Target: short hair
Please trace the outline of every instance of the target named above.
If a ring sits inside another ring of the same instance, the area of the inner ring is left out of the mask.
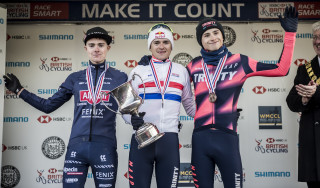
[[[312,32],[314,32],[320,30],[320,21],[316,22],[313,24],[312,25]]]

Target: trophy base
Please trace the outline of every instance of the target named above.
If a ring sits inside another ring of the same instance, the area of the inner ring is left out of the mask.
[[[159,133],[159,131],[156,126],[151,123],[145,123],[136,131],[135,138],[137,140],[138,144],[138,149],[140,149],[154,142],[162,137],[165,133]]]

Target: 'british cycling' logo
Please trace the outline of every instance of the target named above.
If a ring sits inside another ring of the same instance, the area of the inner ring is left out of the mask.
[[[255,139],[255,141],[257,144],[256,148],[255,146],[255,151],[258,152],[265,154],[263,153],[288,153],[288,148],[287,139],[277,139],[270,137],[266,139]]]

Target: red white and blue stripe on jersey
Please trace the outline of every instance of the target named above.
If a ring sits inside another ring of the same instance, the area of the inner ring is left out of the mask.
[[[168,85],[168,89],[169,91],[164,94],[164,99],[167,100],[171,100],[179,102],[181,102],[181,95],[172,93],[171,91],[178,90],[182,91],[184,87],[182,84],[175,82],[170,81]],[[155,99],[162,99],[161,93],[149,93],[146,91],[145,98],[146,100]],[[153,82],[148,82],[144,83],[146,90],[150,89],[153,88],[157,88],[156,84],[153,80]],[[144,88],[143,84],[140,84],[138,87],[141,89],[143,89]],[[144,93],[140,93],[139,95],[142,99],[143,97]],[[164,82],[165,81],[160,81],[161,86],[163,86]]]

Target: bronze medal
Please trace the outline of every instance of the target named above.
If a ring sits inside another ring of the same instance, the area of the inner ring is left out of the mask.
[[[212,104],[213,103],[217,100],[217,97],[215,93],[209,93],[209,100]]]

